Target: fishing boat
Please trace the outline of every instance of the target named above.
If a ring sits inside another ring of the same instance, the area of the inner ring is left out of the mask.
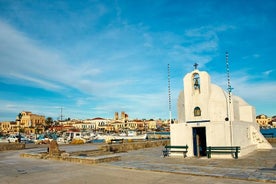
[[[108,143],[112,140],[116,139],[133,140],[146,140],[147,138],[147,134],[145,134],[137,135],[136,131],[126,131],[128,132],[124,132],[118,135],[119,134],[98,134],[95,138],[94,140],[103,140],[103,142]]]
[[[120,134],[117,136],[115,136],[115,139],[120,139],[135,140],[145,140],[147,138],[147,134],[145,134],[137,135],[137,132],[135,131],[127,131],[129,132],[124,133],[126,132]]]
[[[77,140],[82,140],[84,143],[93,139],[94,139],[95,135],[93,132],[86,132],[72,131],[69,131],[65,132],[62,136],[57,139],[57,142],[60,143],[69,143],[73,141],[74,139]]]

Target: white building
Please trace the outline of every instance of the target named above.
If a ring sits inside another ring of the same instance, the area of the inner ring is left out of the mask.
[[[259,131],[259,127],[256,121],[255,109],[247,103],[241,98],[230,94],[218,86],[212,83],[208,73],[195,68],[192,72],[187,74],[183,79],[184,85],[184,91],[181,91],[178,100],[178,123],[172,124],[171,127],[171,145],[188,145],[189,147],[187,155],[188,157],[197,156],[206,156],[206,146],[241,146],[241,151],[239,156],[245,155],[257,149],[271,149],[272,147]],[[231,155],[219,154],[211,157],[230,157]]]
[[[109,126],[110,120],[98,117],[95,118],[91,119],[84,120],[86,121],[83,122],[88,123],[90,123],[92,125],[92,129],[95,130],[105,130],[105,128],[108,124]]]

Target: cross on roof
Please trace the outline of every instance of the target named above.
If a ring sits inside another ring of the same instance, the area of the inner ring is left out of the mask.
[[[194,69],[196,70],[198,66],[198,64],[196,63],[192,66],[196,67]]]

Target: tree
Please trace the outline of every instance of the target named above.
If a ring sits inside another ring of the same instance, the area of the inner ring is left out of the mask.
[[[47,117],[45,121],[46,125],[47,128],[51,127],[53,125],[53,121],[54,122],[52,117]]]
[[[21,120],[23,115],[20,113],[17,115],[18,127],[18,132],[20,132],[21,127],[20,126],[21,124]]]
[[[20,132],[22,132],[23,134],[24,131],[25,130],[20,127],[21,121],[22,115],[23,117],[22,113],[19,113],[18,116],[19,125],[18,138],[18,142],[21,143],[21,137]]]

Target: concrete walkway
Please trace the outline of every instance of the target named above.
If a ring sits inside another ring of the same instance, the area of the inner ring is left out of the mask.
[[[276,183],[276,145],[273,145],[274,149],[269,151],[265,150],[257,151],[245,157],[237,159],[207,159],[206,157],[198,158],[184,158],[180,157],[176,158],[170,157],[162,158],[162,147],[150,148],[132,151],[125,153],[118,153],[122,157],[121,161],[97,164],[98,165],[79,164],[67,162],[29,158],[23,158],[19,157],[20,153],[45,151],[45,147],[36,148],[17,151],[8,151],[0,152],[0,184],[13,183],[37,183],[41,184],[56,183],[64,183],[68,184],[75,183],[98,183],[105,184],[109,183],[116,184],[126,183],[139,184],[156,183],[160,184],[165,183],[226,183],[239,183],[250,184],[266,182],[267,183]],[[97,145],[79,145],[77,146],[61,146],[59,149],[69,151],[92,150],[97,148]]]
[[[131,169],[148,170],[152,171],[165,172],[201,176],[207,176],[227,178],[235,179],[252,181],[269,182],[276,182],[276,147],[272,150],[263,150],[257,151],[245,157],[237,159],[213,159],[215,158],[208,159],[206,157],[198,158],[169,157],[163,158],[162,153],[162,147],[156,148],[149,148],[130,152],[121,154],[122,160],[117,162],[105,163],[103,165],[109,165]]]

